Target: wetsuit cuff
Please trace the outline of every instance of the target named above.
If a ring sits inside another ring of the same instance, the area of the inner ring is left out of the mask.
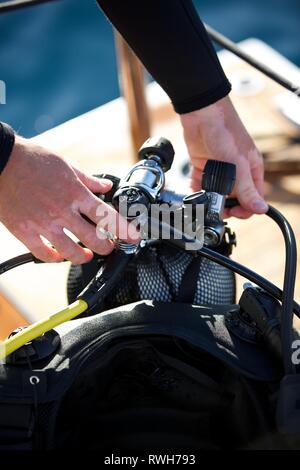
[[[172,102],[175,111],[179,114],[183,114],[198,110],[206,107],[212,104],[223,98],[229,94],[231,90],[231,85],[228,80],[224,80],[218,87],[214,89],[199,95],[194,96],[186,100],[179,102]]]
[[[8,161],[13,149],[15,141],[15,134],[13,130],[8,124],[1,122],[0,123],[0,174],[3,171]]]

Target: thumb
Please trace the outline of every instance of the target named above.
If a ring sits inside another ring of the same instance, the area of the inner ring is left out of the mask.
[[[74,170],[77,176],[80,180],[91,192],[104,194],[110,190],[112,188],[113,184],[110,180],[102,178],[98,178],[93,176],[87,175],[79,170],[75,168],[74,169]]]
[[[237,165],[237,171],[236,186],[235,190],[239,201],[242,207],[246,210],[253,213],[260,214],[266,213],[268,209],[268,206],[264,199],[259,192],[257,187],[255,186],[251,172],[249,163],[246,160],[241,163]]]
[[[191,169],[190,178],[190,189],[195,192],[200,190],[201,189],[202,177],[203,171],[199,168],[198,168],[193,165],[192,165]]]

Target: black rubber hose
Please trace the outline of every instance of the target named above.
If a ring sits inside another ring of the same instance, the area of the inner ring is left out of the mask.
[[[205,25],[208,34],[213,41],[217,43],[221,46],[240,58],[267,76],[280,85],[293,93],[300,98],[300,86],[295,84],[288,80],[283,76],[273,70],[269,67],[262,63],[256,60],[256,59],[245,52],[237,45],[232,41],[206,24]]]
[[[202,247],[199,249],[195,249],[192,253],[198,254],[231,270],[254,283],[265,290],[280,301],[282,301],[283,295],[282,290],[266,279],[252,270],[229,258],[207,247]],[[165,242],[182,250],[185,250],[187,243],[193,244],[198,242],[191,238],[184,236],[183,232],[179,231],[168,225],[168,229],[170,234],[170,239],[164,239]],[[293,301],[293,311],[300,320],[300,305]],[[160,222],[159,224],[161,231],[166,230],[166,226]],[[156,224],[152,225],[156,228]]]
[[[38,260],[34,257],[32,253],[26,253],[13,258],[4,262],[0,264],[0,275],[12,269],[25,264],[32,262],[38,262]]]
[[[265,290],[270,294],[282,302],[283,296],[283,291],[272,283],[253,271],[237,262],[215,251],[205,247],[197,252],[210,260],[215,262],[229,269],[246,278],[257,285]],[[293,311],[300,320],[300,305],[293,300]]]
[[[283,350],[285,346],[286,357],[287,355],[286,365],[290,370],[291,359],[289,355],[291,346],[288,342],[292,334],[292,323],[293,311],[300,320],[300,306],[293,300],[293,296],[295,281],[295,274],[294,270],[296,261],[296,244],[294,235],[291,227],[282,214],[270,206],[267,215],[277,222],[283,233],[286,247],[286,264],[284,286],[285,292],[263,277],[246,267],[215,251],[206,247],[202,247],[193,251],[235,272],[251,281],[282,302],[282,317],[286,319],[283,324],[283,328],[290,331],[288,334],[284,333],[284,339]],[[185,236],[182,232],[175,229],[169,225],[167,227],[161,222],[150,221],[154,229],[159,227],[162,232],[168,228],[170,235],[170,239],[165,241],[185,251],[187,243],[200,243],[193,239]],[[225,202],[227,208],[233,207],[240,204],[236,199],[229,199]]]
[[[285,243],[286,257],[283,292],[282,305],[282,311],[281,334],[283,354],[284,364],[285,370],[287,374],[294,373],[296,372],[294,364],[292,362],[292,352],[291,347],[293,339],[293,302],[295,285],[297,262],[297,247],[294,233],[289,223],[278,210],[269,206],[268,216],[277,223],[284,237]]]
[[[287,374],[296,372],[295,366],[293,364],[291,359],[292,355],[291,346],[293,338],[293,309],[295,305],[293,301],[296,277],[297,259],[297,246],[295,236],[292,227],[283,215],[278,210],[271,206],[269,206],[269,211],[265,214],[272,219],[279,227],[283,235],[285,243],[286,260],[285,265],[284,281],[282,297],[282,311],[281,336],[284,364],[285,370]],[[240,203],[235,199],[229,199],[226,202],[226,208],[234,207]]]
[[[297,260],[297,248],[295,236],[292,227],[282,214],[278,210],[271,206],[269,206],[269,211],[265,214],[270,217],[279,227],[284,237],[285,244],[286,258],[283,290],[282,297],[282,311],[281,336],[284,364],[285,370],[287,374],[296,372],[295,366],[293,364],[291,359],[292,355],[291,346],[293,338],[293,311],[299,318],[299,315],[294,311],[295,304],[293,300],[295,287]],[[226,202],[226,207],[229,208],[234,207],[240,203],[236,199],[228,199]]]
[[[83,299],[88,305],[90,309],[97,304],[102,302],[111,292],[119,280],[120,277],[125,270],[128,264],[135,255],[134,253],[128,254],[119,250],[114,250],[110,255],[106,257],[106,261],[101,267],[97,274],[78,296],[77,299]]]
[[[258,61],[244,51],[232,41],[206,24],[205,25],[206,31],[212,40],[221,46],[234,54],[282,86],[293,93],[300,98],[300,86],[293,83],[264,64]],[[51,2],[59,0],[9,0],[0,4],[0,14],[24,8]]]
[[[0,5],[0,14],[21,9],[27,7],[29,7],[41,4],[46,3],[57,1],[58,0],[8,0],[10,1],[2,2]]]

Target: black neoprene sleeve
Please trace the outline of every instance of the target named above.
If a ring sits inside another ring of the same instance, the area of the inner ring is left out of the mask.
[[[138,56],[155,80],[161,85],[172,101],[175,111],[181,114],[205,107],[217,101],[227,95],[230,91],[231,87],[220,64],[215,51],[203,25],[191,0],[97,0],[100,6],[115,27],[121,34]]]
[[[13,129],[7,124],[3,122],[0,122],[0,173],[2,172],[6,165],[8,161],[14,146],[15,139],[15,135]]]

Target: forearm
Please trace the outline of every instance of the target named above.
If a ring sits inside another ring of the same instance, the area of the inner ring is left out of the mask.
[[[138,56],[150,73],[166,92],[170,98],[176,111],[181,114],[203,108],[217,101],[227,95],[230,90],[230,85],[222,69],[210,40],[191,0],[97,0],[99,4],[108,17]]]

